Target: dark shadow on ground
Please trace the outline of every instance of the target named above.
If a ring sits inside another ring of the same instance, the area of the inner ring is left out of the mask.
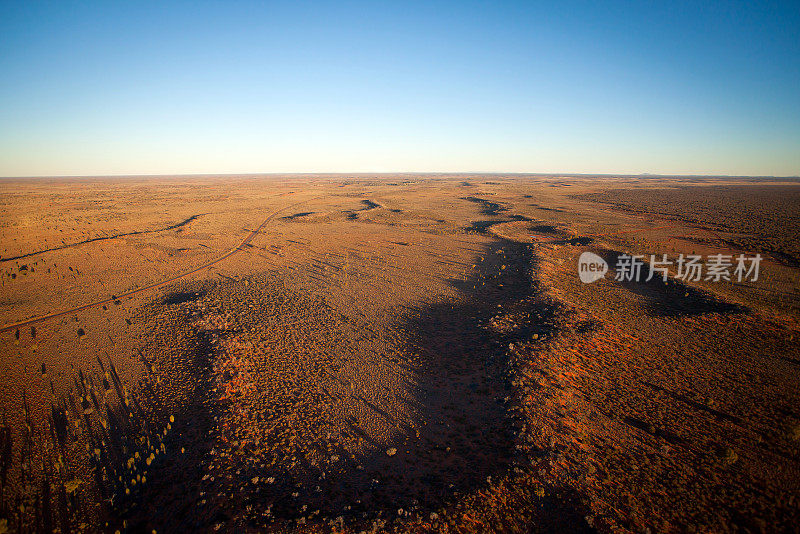
[[[676,279],[670,275],[665,283],[662,272],[652,271],[646,259],[640,269],[638,281],[634,275],[632,280],[618,281],[619,285],[645,300],[648,314],[652,316],[669,317],[677,317],[699,315],[710,313],[735,314],[747,312],[747,308],[720,299],[711,294],[687,284],[680,280]],[[622,253],[615,251],[606,250],[599,255],[605,259],[609,266],[609,273],[606,277],[613,278],[618,261]]]
[[[308,216],[313,214],[316,212],[298,212],[300,213],[296,213],[286,216],[280,218],[286,220],[291,220]]]
[[[204,298],[204,292],[182,291],[184,292],[174,292],[164,297],[161,303],[168,306],[192,302]]]
[[[487,233],[488,229],[492,226],[502,221],[490,220],[481,220],[479,221],[472,221],[469,226],[465,227],[466,232],[482,233],[481,234]]]
[[[481,205],[481,214],[488,215],[498,215],[499,212],[507,211],[508,209],[500,204],[489,200],[471,196],[469,197],[465,197],[462,199]]]
[[[11,257],[0,258],[0,262],[4,262],[21,259],[45,253],[74,247],[93,242],[109,240],[130,236],[161,232],[172,230],[181,230],[187,225],[195,220],[205,214],[197,214],[177,223],[163,228],[148,230],[140,230],[110,235],[94,237],[77,242],[62,245],[50,248]]]

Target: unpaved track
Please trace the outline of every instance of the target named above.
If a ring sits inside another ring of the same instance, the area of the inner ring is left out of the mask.
[[[191,270],[158,282],[102,300],[97,301],[69,309],[5,325],[0,328],[0,333],[15,329],[41,323],[53,319],[114,302],[118,299],[138,294],[170,283],[196,273],[221,262],[240,251],[251,242],[264,226],[282,212],[322,197],[316,197],[285,206],[271,213],[263,220],[259,226],[252,231],[236,246],[218,258],[203,264]]]

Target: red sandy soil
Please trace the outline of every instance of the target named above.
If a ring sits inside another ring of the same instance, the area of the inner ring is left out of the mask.
[[[800,343],[800,287],[795,230],[800,184],[716,179],[394,175],[382,176],[231,177],[8,181],[0,184],[0,296],[0,410],[0,531],[398,532],[785,532],[800,525]],[[760,280],[736,283],[578,281],[577,257],[587,249],[613,262],[619,254],[763,254]]]

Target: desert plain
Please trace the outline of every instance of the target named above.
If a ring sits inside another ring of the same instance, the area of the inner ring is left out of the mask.
[[[778,178],[398,174],[394,175],[188,176],[1,180],[0,190],[0,532],[786,532],[800,526],[800,181]],[[612,272],[590,284],[578,276],[578,258],[588,250],[613,265],[621,255],[662,256],[761,255],[758,280],[681,280],[672,264],[667,279],[617,280]]]

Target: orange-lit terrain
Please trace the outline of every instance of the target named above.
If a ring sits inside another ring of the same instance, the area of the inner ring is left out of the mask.
[[[445,175],[318,175],[32,180],[0,181],[0,532],[260,532],[488,532],[774,532],[796,530],[800,514],[800,182],[748,179]],[[622,254],[762,254],[758,281],[615,281],[613,274],[587,285],[578,278],[578,257],[587,250],[613,262]]]

